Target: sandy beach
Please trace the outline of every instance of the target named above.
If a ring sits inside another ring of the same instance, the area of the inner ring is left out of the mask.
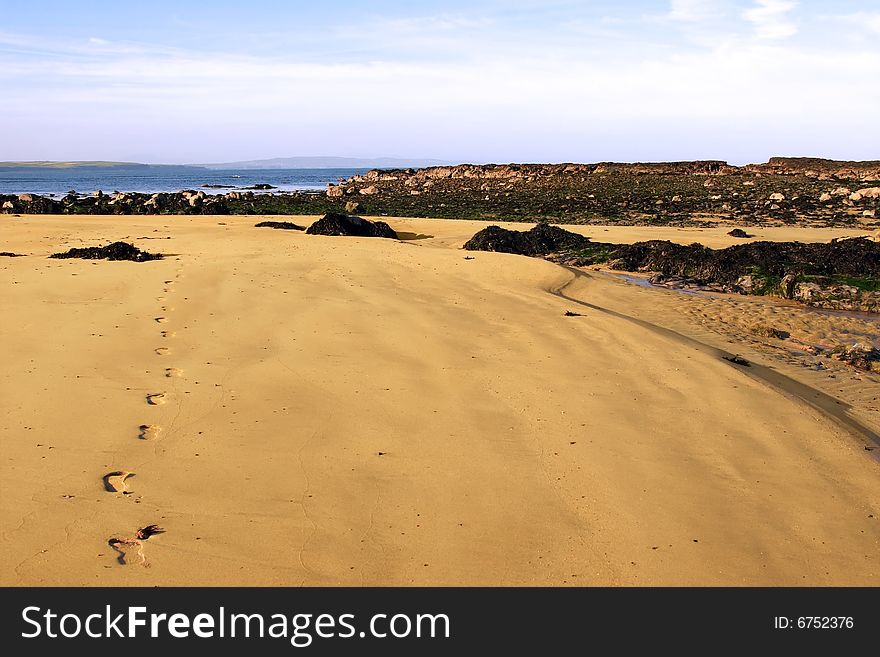
[[[809,345],[880,340],[877,319],[816,311],[781,300],[648,289],[601,270],[574,272],[544,260],[459,249],[486,222],[386,218],[404,240],[315,236],[253,227],[259,216],[3,216],[0,220],[1,249],[28,256],[0,259],[0,304],[3,308],[0,437],[0,585],[572,585],[880,585],[880,492],[878,376],[810,353]],[[728,247],[727,227],[705,229],[583,226],[566,228],[620,244],[651,238]],[[145,263],[47,259],[54,252],[121,240],[169,257]],[[855,229],[750,228],[759,239],[813,241],[863,234]],[[789,341],[760,338],[754,330],[767,324],[791,332]],[[756,366],[744,369],[719,356],[739,353]],[[165,532],[136,541],[137,530],[155,524]],[[306,225],[315,217],[283,217]]]

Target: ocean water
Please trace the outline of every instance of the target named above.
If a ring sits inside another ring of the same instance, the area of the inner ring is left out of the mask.
[[[61,196],[72,190],[84,195],[100,190],[105,193],[122,192],[175,192],[187,189],[200,190],[208,194],[220,194],[262,184],[270,184],[277,188],[268,191],[319,190],[342,179],[364,173],[369,169],[261,169],[215,170],[187,167],[81,167],[65,169],[31,168],[0,168],[0,194],[15,194],[28,193]],[[223,185],[223,188],[204,187],[206,185]]]

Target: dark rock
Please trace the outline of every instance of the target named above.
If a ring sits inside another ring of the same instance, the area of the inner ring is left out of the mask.
[[[73,248],[66,252],[53,254],[49,257],[59,259],[76,258],[92,260],[103,259],[114,261],[128,261],[141,262],[162,259],[163,254],[152,254],[141,250],[130,244],[122,242],[115,242],[103,247]]]
[[[249,187],[244,188],[246,189],[257,190],[262,190],[277,189],[277,187],[270,184],[263,183],[259,183]]]
[[[576,250],[587,247],[591,239],[551,225],[547,223],[539,223],[526,232],[508,230],[497,226],[490,226],[480,231],[464,244],[464,249],[478,251],[490,251],[532,256],[543,256],[564,251]]]
[[[750,238],[754,236],[747,233],[743,230],[739,228],[735,228],[727,233],[727,235],[738,238]]]
[[[397,239],[398,237],[394,230],[386,223],[381,221],[371,222],[360,217],[334,213],[329,213],[311,225],[306,232],[311,235],[347,236],[370,237],[379,237]]]
[[[21,257],[24,255],[22,254],[18,254],[11,252],[0,252],[0,257]]]
[[[844,362],[858,369],[868,371],[872,371],[876,363],[880,363],[880,350],[871,345],[861,344],[857,344],[849,346],[838,346],[831,351],[832,357],[839,361]]]
[[[570,311],[566,311],[564,314],[565,317],[578,317],[582,316],[581,314],[576,312]]]
[[[283,221],[263,221],[255,224],[255,227],[265,227],[286,230],[293,230],[304,231],[306,228],[291,222]]]
[[[728,361],[734,364],[746,367],[750,367],[751,363],[744,358],[738,355],[734,355],[730,356],[723,356],[723,359]]]

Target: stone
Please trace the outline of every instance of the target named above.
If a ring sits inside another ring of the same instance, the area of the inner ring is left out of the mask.
[[[328,213],[309,227],[305,233],[312,235],[371,237],[377,237],[397,239],[397,234],[387,223],[379,221],[373,222],[360,217],[334,213]]]
[[[345,209],[346,213],[353,214],[357,214],[363,212],[364,208],[363,208],[362,204],[356,201],[347,201],[345,205]]]
[[[263,221],[255,224],[255,227],[266,227],[275,229],[305,231],[305,226],[301,226],[291,222],[283,221]]]
[[[62,259],[75,258],[93,260],[104,259],[114,261],[126,261],[142,262],[161,259],[165,256],[158,254],[154,254],[143,251],[131,244],[120,242],[115,242],[103,247],[72,248],[68,252],[52,254],[50,258]]]
[[[326,192],[327,196],[332,198],[337,197],[343,197],[345,190],[343,186],[328,184]]]

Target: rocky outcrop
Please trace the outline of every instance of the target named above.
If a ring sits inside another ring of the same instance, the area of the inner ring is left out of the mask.
[[[113,214],[324,214],[328,212],[397,216],[471,218],[491,220],[566,223],[614,223],[620,225],[709,226],[722,220],[737,226],[796,224],[874,228],[880,225],[880,183],[880,166],[875,162],[846,162],[793,158],[773,158],[767,163],[738,167],[714,160],[663,163],[503,164],[442,166],[419,169],[374,170],[328,186],[327,191],[275,192],[259,193],[238,189],[215,195],[189,190],[171,194],[118,193],[87,196],[71,193],[59,199],[30,194],[0,196],[0,213]]]
[[[131,244],[123,242],[115,242],[103,247],[72,248],[68,252],[52,254],[50,258],[62,259],[75,258],[93,260],[104,259],[114,261],[125,261],[142,262],[162,259],[164,255],[149,253],[141,250]]]
[[[311,225],[306,232],[311,235],[374,237],[397,239],[397,234],[387,223],[379,221],[373,222],[360,217],[335,213],[329,213]]]
[[[777,175],[798,175],[825,180],[838,179],[871,180],[880,180],[880,161],[841,161],[818,158],[800,157],[771,157],[767,163],[746,165],[743,169],[750,172]]]
[[[627,244],[601,243],[557,227],[540,224],[529,231],[522,232],[491,226],[477,233],[463,247],[468,250],[493,251],[543,257],[569,265],[582,266],[602,264],[616,270],[653,273],[652,282],[672,287],[694,286],[741,294],[775,295],[796,300],[809,305],[832,309],[880,312],[880,244],[867,238],[836,240],[823,244],[805,244],[797,242],[755,242],[714,250],[699,244],[683,245],[663,240],[657,240]]]
[[[463,247],[467,250],[478,251],[491,251],[524,255],[535,257],[586,248],[591,245],[590,239],[563,229],[540,222],[528,231],[512,231],[496,226],[490,226],[474,235]]]

